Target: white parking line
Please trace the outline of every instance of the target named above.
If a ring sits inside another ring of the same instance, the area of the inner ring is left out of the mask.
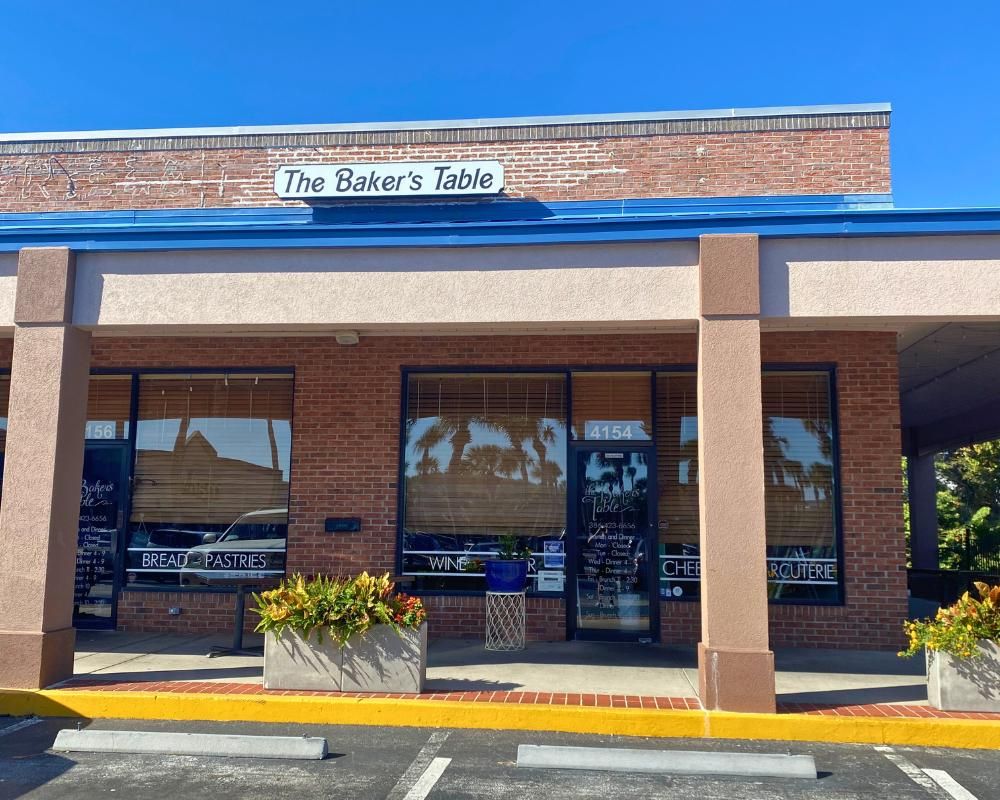
[[[920,768],[888,746],[875,746],[875,750],[880,752],[914,782],[924,788],[933,796],[942,800],[978,800],[975,795],[969,792],[951,776],[946,771]]]
[[[385,800],[422,800],[433,787],[440,775],[450,763],[450,759],[434,759],[449,735],[450,731],[435,731],[429,738]],[[412,794],[424,779],[427,773],[431,771],[435,761],[444,761],[444,765],[436,768],[437,772],[433,779],[426,787],[424,794]]]
[[[3,728],[0,728],[0,736],[5,736],[31,726],[43,722],[42,718],[34,718],[26,719]]]
[[[424,800],[428,795],[439,779],[447,767],[451,762],[451,758],[434,758],[431,763],[420,777],[416,783],[405,796],[403,800]]]
[[[977,800],[976,796],[970,792],[953,778],[949,773],[943,770],[929,769],[924,768],[923,771],[955,800]]]
[[[934,796],[944,800],[948,800],[938,785],[917,766],[902,756],[896,753],[890,746],[876,746],[875,750],[880,752],[914,782],[926,789]]]

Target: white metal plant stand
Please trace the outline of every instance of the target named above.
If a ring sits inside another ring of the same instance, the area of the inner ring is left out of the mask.
[[[492,651],[515,651],[525,649],[525,592],[492,592],[486,591],[486,640],[485,649]]]

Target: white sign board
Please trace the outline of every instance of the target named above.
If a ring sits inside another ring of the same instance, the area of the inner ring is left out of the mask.
[[[563,572],[551,570],[540,570],[537,574],[537,591],[542,592],[560,592],[564,591],[564,584],[565,576]]]
[[[274,191],[282,199],[400,198],[430,196],[471,196],[498,195],[504,187],[504,169],[499,161],[457,161],[453,162],[409,162],[341,164],[303,164],[283,166],[276,170],[274,178]]]
[[[643,440],[649,438],[646,432],[644,422],[637,420],[587,420],[584,426],[585,440]]]

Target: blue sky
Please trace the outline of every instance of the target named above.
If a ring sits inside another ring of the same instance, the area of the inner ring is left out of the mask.
[[[363,121],[618,112],[886,101],[893,102],[893,167],[896,203],[903,206],[1000,205],[1000,40],[1000,4],[960,2],[756,2],[641,0],[632,3],[522,0],[264,2],[257,0],[129,0],[53,0],[43,3],[0,1],[5,34],[0,52],[0,131]]]

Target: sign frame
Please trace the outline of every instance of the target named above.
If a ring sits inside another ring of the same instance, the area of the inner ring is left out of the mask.
[[[286,164],[275,169],[273,188],[279,198],[289,200],[312,200],[403,199],[445,197],[492,197],[502,194],[505,182],[504,166],[499,160],[465,160],[461,161],[423,161]]]

